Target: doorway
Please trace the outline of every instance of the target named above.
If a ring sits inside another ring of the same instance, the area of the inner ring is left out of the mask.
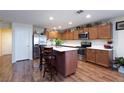
[[[10,79],[12,71],[12,30],[9,23],[1,23],[0,26],[0,81],[5,81]]]

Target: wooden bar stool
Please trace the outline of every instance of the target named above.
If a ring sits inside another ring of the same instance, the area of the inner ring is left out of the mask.
[[[39,45],[40,51],[40,64],[39,65],[40,71],[42,71],[42,67],[45,62],[43,60],[43,55],[44,45]]]
[[[43,77],[45,77],[45,74],[47,71],[48,75],[50,75],[50,79],[51,81],[53,77],[56,73],[57,76],[56,62],[56,57],[53,53],[53,48],[51,47],[44,47],[43,54],[43,56],[46,62],[45,63],[44,68]]]

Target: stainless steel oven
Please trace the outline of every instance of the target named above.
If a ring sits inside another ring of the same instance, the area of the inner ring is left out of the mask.
[[[86,57],[86,49],[87,47],[91,47],[91,42],[81,42],[81,48],[80,46],[78,50],[79,60],[81,60],[85,61]]]

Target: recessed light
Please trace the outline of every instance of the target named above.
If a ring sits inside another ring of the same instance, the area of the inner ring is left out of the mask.
[[[59,26],[57,27],[60,29],[63,27]]]
[[[88,14],[87,13],[86,18],[91,18],[91,16],[92,15]]]
[[[72,22],[71,21],[67,24],[72,25]]]
[[[53,20],[54,18],[53,17],[49,17],[49,20]]]

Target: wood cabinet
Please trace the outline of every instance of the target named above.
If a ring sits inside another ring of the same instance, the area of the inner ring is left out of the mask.
[[[63,33],[65,32],[61,33],[61,39],[64,40],[65,40],[65,33]]]
[[[89,28],[88,27],[84,27],[86,28],[83,28],[83,32],[89,32]]]
[[[84,31],[82,27],[78,32],[79,34],[82,33],[84,33],[82,32]]]
[[[73,40],[74,34],[74,32],[70,31],[68,31],[68,40]]]
[[[72,32],[69,30],[64,31],[63,35],[62,36],[63,40],[78,40],[79,38],[79,34],[85,32],[89,32],[89,38],[90,40],[101,39],[111,39],[112,37],[112,35],[111,24],[103,24],[99,25],[90,27],[85,27],[81,29],[77,30],[76,30]]]
[[[110,65],[111,60],[112,62],[111,58],[112,60],[111,56],[112,58],[112,52],[108,51],[101,50],[97,50],[96,53],[96,64],[103,65],[101,66],[109,67]]]
[[[64,35],[64,40],[68,40],[68,35],[69,35],[67,30],[66,32],[65,30]]]
[[[65,51],[63,52],[55,51],[56,55],[57,68],[58,72],[62,74],[62,75],[66,77],[76,72],[77,64],[78,60],[77,55],[77,50],[73,50],[71,51]]]
[[[79,37],[78,33],[79,35],[78,30],[76,30],[72,33],[74,34],[73,38],[74,40],[78,40],[79,38]]]
[[[98,27],[96,26],[92,26],[94,27],[89,27],[89,32],[88,30],[89,34],[89,39],[94,40],[92,39],[97,39],[98,37]]]
[[[46,31],[45,34],[46,35],[48,39],[53,39],[57,38],[61,39],[61,33],[57,31]]]
[[[98,38],[101,39],[111,39],[112,37],[111,24],[102,24],[98,26]]]
[[[89,62],[90,62],[106,67],[110,67],[110,66],[112,59],[112,51],[103,50],[95,49],[87,49],[86,54],[87,58],[86,56],[87,59],[85,59]]]
[[[95,63],[96,59],[95,51],[96,53],[95,49],[87,49],[86,51],[86,55],[87,61],[89,61],[93,63]]]

